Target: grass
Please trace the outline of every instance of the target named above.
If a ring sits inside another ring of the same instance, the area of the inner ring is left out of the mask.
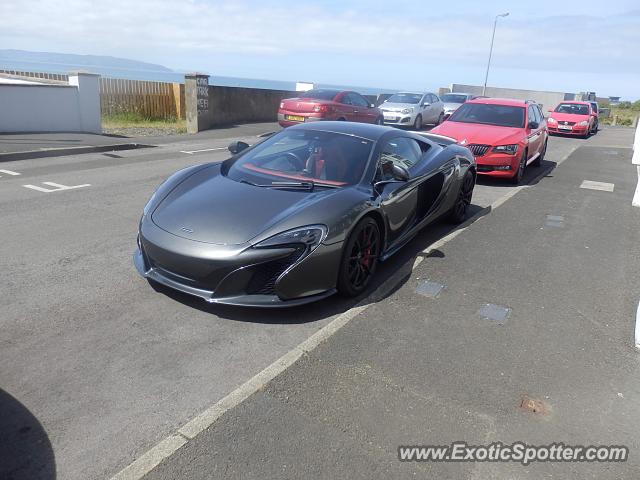
[[[157,129],[174,131],[177,133],[186,133],[186,120],[174,117],[162,118],[156,118],[146,117],[136,113],[124,113],[112,115],[102,115],[102,123],[103,129],[108,130],[131,129]]]
[[[600,117],[600,124],[611,125],[613,122],[614,117],[617,117],[616,122],[617,125],[626,126],[633,126],[636,118],[640,116],[640,102],[636,102],[632,103],[628,102],[623,102],[622,104],[614,106],[610,106],[610,114],[608,118]]]

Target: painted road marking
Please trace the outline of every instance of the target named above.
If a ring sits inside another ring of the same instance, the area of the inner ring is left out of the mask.
[[[203,152],[212,151],[216,151],[227,150],[227,147],[220,147],[216,148],[210,148],[197,150],[187,151],[180,151],[180,153],[191,154]]]
[[[22,174],[13,171],[0,169],[0,173],[3,173],[8,175],[15,176],[21,175]]]
[[[635,333],[635,344],[636,348],[640,349],[640,302],[639,302],[636,314]]]
[[[593,190],[613,192],[614,190],[614,184],[610,183],[593,181],[588,180],[584,180],[580,186],[580,188]]]
[[[404,279],[420,265],[428,253],[439,248],[461,234],[465,229],[485,215],[503,204],[523,189],[531,187],[529,185],[521,185],[514,188],[487,207],[481,210],[461,224],[458,228],[433,243],[413,260],[407,262],[373,292],[355,306],[341,314],[321,329],[236,389],[171,434],[114,476],[111,480],[140,480],[164,460],[172,456],[183,444],[176,440],[176,436],[181,436],[188,440],[192,439],[212,425],[226,412],[239,405],[269,382],[296,362],[301,356],[309,353],[336,333],[354,318],[360,315],[368,308],[384,298]],[[549,170],[544,170],[530,182],[534,184],[549,173]],[[558,161],[560,165],[578,146],[574,146],[568,154]]]
[[[28,188],[45,193],[75,189],[92,186],[90,184],[86,184],[71,186],[67,186],[59,184],[52,182],[42,182],[42,184],[47,185],[55,188],[49,189],[33,185],[22,185],[27,188]]]

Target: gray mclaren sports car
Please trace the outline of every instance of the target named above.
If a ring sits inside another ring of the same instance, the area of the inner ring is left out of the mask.
[[[231,158],[221,163],[210,163],[189,167],[174,174],[159,187],[145,206],[139,227],[138,248],[134,255],[134,264],[145,278],[214,303],[263,307],[293,306],[322,299],[337,292],[346,296],[357,296],[367,288],[379,262],[389,258],[422,228],[444,216],[453,222],[463,222],[475,187],[476,167],[472,152],[446,137],[402,131],[388,127],[348,122],[316,122],[288,128],[251,147],[241,142],[230,144]]]

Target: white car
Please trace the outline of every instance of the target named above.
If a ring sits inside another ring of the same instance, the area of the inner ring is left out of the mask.
[[[421,130],[424,124],[429,124],[438,125],[444,120],[444,113],[443,104],[439,97],[432,93],[424,93],[401,92],[393,95],[379,106],[384,116],[384,124],[394,126],[407,126],[411,127],[415,130]]]

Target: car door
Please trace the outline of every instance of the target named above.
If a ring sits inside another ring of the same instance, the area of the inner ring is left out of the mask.
[[[352,92],[345,92],[341,95],[336,98],[338,111],[340,112],[336,116],[337,119],[343,118],[348,121],[357,121],[357,114],[354,112],[357,110],[354,105],[350,93]]]
[[[422,149],[417,141],[408,137],[397,136],[386,140],[381,147],[378,159],[376,182],[385,182],[379,190],[381,207],[385,214],[388,225],[388,243],[391,244],[397,240],[415,224],[418,213],[418,190],[419,182],[412,178],[405,182],[394,181],[390,173],[390,165],[397,164],[409,170],[420,161],[422,154]]]
[[[433,112],[434,116],[433,121],[435,123],[437,122],[440,116],[440,115],[443,111],[443,104],[439,97],[435,94],[431,94],[432,100],[432,104]]]
[[[527,135],[528,145],[528,160],[534,159],[541,151],[543,135],[543,124],[537,114],[537,107],[534,105],[529,105],[527,111],[527,117],[525,126]],[[535,128],[530,128],[534,123],[536,124]]]
[[[372,108],[368,100],[358,93],[352,92],[350,94],[351,100],[355,108],[355,114],[358,119],[357,121],[364,123],[374,123],[377,119],[377,113],[376,109]]]

